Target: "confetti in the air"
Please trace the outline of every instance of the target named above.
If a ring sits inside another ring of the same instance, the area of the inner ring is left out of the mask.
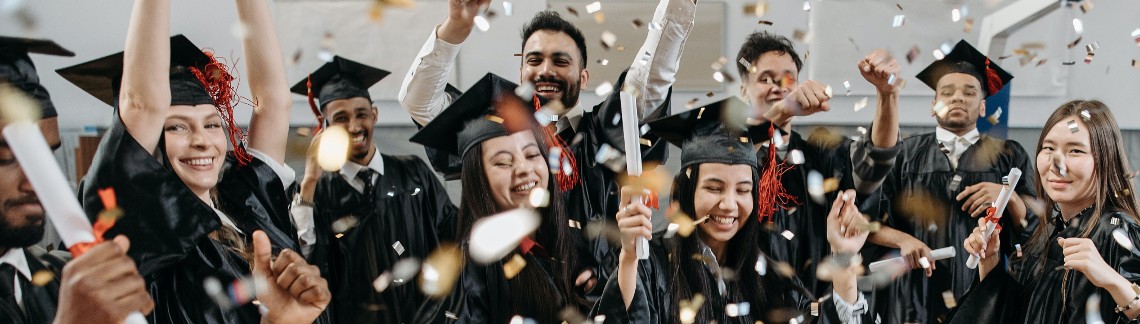
[[[953,22],[958,22],[961,18],[961,13],[959,9],[953,9],[951,12],[951,18]]]
[[[56,277],[52,271],[44,269],[35,272],[32,276],[30,283],[37,287],[42,287],[46,285],[52,281]]]
[[[897,14],[899,15],[895,15],[893,19],[892,26],[896,28],[905,25],[906,16],[902,14]]]
[[[945,306],[949,309],[955,308],[957,306],[957,302],[952,290],[947,290],[942,293],[943,299]]]
[[[1052,159],[1053,165],[1057,169],[1059,174],[1063,177],[1067,177],[1067,168],[1066,164],[1062,161],[1062,156],[1059,152],[1055,152]]]
[[[792,240],[795,236],[796,235],[792,232],[788,230],[784,230],[780,235],[784,237],[784,238],[788,240]]]
[[[1127,231],[1123,228],[1116,228],[1112,233],[1112,235],[1117,244],[1126,250],[1131,251],[1134,247],[1133,243],[1129,237]]]
[[[340,218],[333,222],[330,226],[334,233],[343,233],[354,227],[358,224],[358,218],[352,215],[348,215]]]
[[[864,97],[858,101],[854,104],[854,111],[857,112],[868,106],[869,99],[868,97]]]
[[[405,253],[405,249],[404,247],[400,241],[396,241],[396,242],[392,244],[392,246],[397,255],[402,255],[404,251]]]
[[[608,50],[613,47],[617,40],[617,36],[614,33],[607,30],[602,32],[601,37],[601,42],[603,49]]]
[[[490,24],[486,17],[485,17],[481,15],[480,16],[476,16],[473,21],[475,25],[479,30],[483,32],[487,32],[490,28]]]
[[[971,33],[974,25],[974,19],[972,18],[967,18],[963,24],[963,32],[965,33]]]
[[[1092,1],[1090,0],[1085,0],[1080,3],[1079,7],[1082,12],[1083,13],[1087,13],[1093,9],[1094,5]]]
[[[932,108],[933,112],[939,116],[939,118],[945,118],[949,110],[948,106],[942,101],[937,101],[933,107]]]
[[[821,204],[825,203],[824,193],[825,194],[823,182],[824,182],[823,176],[818,171],[810,170],[807,177],[808,191],[810,196],[816,203]]]
[[[1021,257],[1023,257],[1022,249],[1021,244],[1015,244],[1016,256],[1020,258]]]
[[[805,162],[805,158],[803,152],[797,149],[793,149],[789,151],[789,156],[788,158],[793,165],[800,165]]]
[[[987,117],[987,119],[992,125],[996,125],[1000,122],[1000,118],[1003,112],[1003,111],[1002,107],[998,107],[993,114]]]
[[[936,60],[940,60],[944,58],[945,56],[944,52],[940,49],[935,49],[932,53]]]
[[[917,59],[920,54],[920,48],[916,45],[915,45],[907,52],[906,57],[908,64],[912,64],[913,63],[915,59]]]
[[[1070,131],[1070,132],[1075,133],[1079,132],[1079,128],[1077,123],[1075,120],[1071,120],[1067,122],[1067,126]]]
[[[511,260],[503,264],[503,269],[504,275],[507,279],[511,279],[521,272],[527,264],[526,260],[519,254],[515,253],[512,257]]]
[[[757,0],[756,4],[744,5],[744,14],[752,14],[758,18],[763,17],[766,13],[768,9],[768,4],[766,0]]]
[[[1072,22],[1073,28],[1077,35],[1082,35],[1084,30],[1083,29],[1083,25],[1082,21],[1078,18],[1074,18]]]
[[[473,225],[469,239],[469,252],[472,260],[480,264],[487,264],[501,259],[517,246],[520,241],[538,228],[541,218],[534,210],[519,208],[483,218],[479,220]]]
[[[577,17],[579,16],[579,12],[575,8],[571,7],[567,7],[567,11],[574,16]]]
[[[430,298],[439,299],[445,296],[451,292],[452,288],[457,281],[464,266],[464,259],[460,247],[454,244],[446,243],[441,245],[426,258],[421,268],[421,272],[419,281],[420,291]]]
[[[805,0],[803,6],[803,11],[810,11],[811,7],[810,1],[806,0]]]
[[[595,94],[601,97],[604,97],[610,94],[614,89],[613,84],[608,81],[606,81],[595,88]],[[620,123],[620,118],[619,121]]]
[[[513,3],[509,1],[503,1],[502,5],[503,5],[504,10],[504,14],[507,16],[511,16],[513,13]]]
[[[392,274],[392,282],[398,285],[401,285],[412,279],[419,273],[421,264],[419,259],[412,257],[407,258],[403,258],[399,260],[393,265],[391,270]]]
[[[586,7],[587,13],[592,14],[597,12],[601,10],[602,8],[600,1],[597,1],[586,5]]]
[[[551,194],[547,190],[540,187],[536,187],[531,190],[528,201],[531,207],[539,208],[540,207],[547,207],[549,204]]]
[[[379,293],[385,291],[390,285],[392,281],[392,276],[390,272],[386,271],[381,273],[378,277],[373,280],[372,284],[375,291]]]

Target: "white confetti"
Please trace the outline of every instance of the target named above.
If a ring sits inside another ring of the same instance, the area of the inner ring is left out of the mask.
[[[483,32],[487,32],[489,30],[490,26],[489,22],[485,17],[480,15],[481,16],[476,16],[474,19],[474,23],[477,28],[481,31]]]
[[[547,207],[549,204],[551,194],[547,190],[540,187],[536,187],[532,189],[529,195],[529,202],[530,206],[536,208],[543,207]]]
[[[409,257],[411,258],[404,258],[397,261],[392,267],[392,282],[398,285],[402,284],[414,278],[419,271],[420,267],[420,259]]]
[[[609,48],[614,46],[617,40],[617,35],[612,32],[607,30],[602,32],[601,37],[601,41],[605,48]]]
[[[712,74],[713,79],[719,83],[723,83],[725,81],[725,77],[723,73],[721,71],[717,71]]]
[[[1130,251],[1133,250],[1134,246],[1133,242],[1130,239],[1125,229],[1123,228],[1118,228],[1113,230],[1112,234],[1114,239],[1115,239],[1116,243],[1126,250]]]
[[[788,240],[792,240],[794,238],[795,234],[789,230],[786,230],[782,232],[781,235],[782,236]]]
[[[789,159],[793,165],[801,165],[805,162],[805,158],[803,152],[797,149],[792,149],[789,153]]]
[[[895,28],[903,26],[905,23],[905,15],[900,14],[896,15],[895,15],[892,23],[892,27],[896,27]]]
[[[807,179],[808,189],[809,194],[813,200],[820,204],[825,203],[824,194],[825,194],[823,186],[823,176],[818,171],[812,170],[808,173]]]
[[[867,106],[868,106],[869,101],[869,97],[864,97],[858,101],[854,104],[854,111],[857,112],[863,109]]]
[[[395,251],[398,255],[402,255],[405,250],[405,249],[400,241],[396,241],[392,246]]]
[[[504,14],[507,16],[511,16],[513,13],[513,4],[509,1],[503,1],[502,6],[503,4],[504,10]]]
[[[358,224],[358,219],[354,216],[350,215],[348,216],[342,217],[333,222],[330,227],[334,233],[342,233],[354,227]]]
[[[1090,324],[1103,324],[1105,323],[1100,313],[1100,298],[1101,298],[1099,294],[1090,294],[1090,297],[1087,299],[1085,307],[1086,307],[1085,316],[1085,323]]]
[[[535,210],[519,208],[482,218],[473,225],[469,239],[469,252],[472,260],[480,264],[487,264],[498,260],[504,257],[518,245],[519,241],[537,229],[541,219]]]
[[[810,2],[807,0],[805,0],[803,6],[803,10],[806,11],[810,11],[811,7]]]
[[[1020,244],[1016,244],[1015,246],[1016,254],[1017,257],[1023,257],[1021,245]]]
[[[739,311],[739,307],[737,304],[731,303],[730,304],[726,304],[725,311],[725,315],[729,317],[736,317],[740,316]]]
[[[668,224],[667,229],[663,236],[665,238],[671,238],[676,234],[680,227],[680,225],[676,223],[672,223]]]
[[[390,284],[392,280],[392,275],[388,272],[381,273],[372,283],[374,290],[379,293],[385,291]]]
[[[961,18],[961,14],[959,9],[953,9],[951,13],[951,17],[953,22],[958,22]]]
[[[1075,31],[1077,35],[1079,35],[1083,34],[1083,25],[1082,21],[1078,18],[1074,18],[1072,24]]]
[[[845,88],[846,95],[849,96],[851,95],[851,86],[849,81],[844,81],[843,84]]]
[[[755,271],[761,276],[765,276],[767,268],[766,259],[762,254],[758,259],[755,265]]]
[[[319,166],[324,170],[328,172],[334,172],[340,170],[348,159],[349,145],[350,140],[348,132],[342,125],[334,125],[327,128],[323,131],[317,147],[317,161]]]
[[[608,59],[603,59],[598,62],[599,64],[604,66],[608,65],[609,61]]]
[[[596,1],[587,5],[586,6],[587,13],[592,14],[601,10],[601,5],[600,1]]]
[[[595,94],[601,97],[604,97],[610,94],[614,89],[613,83],[606,81],[599,85],[595,89]]]
[[[937,59],[935,60],[940,60],[944,58],[945,56],[944,52],[943,51],[939,49],[935,49],[933,52],[933,56]]]
[[[951,43],[947,42],[941,44],[940,48],[943,53],[946,54],[950,53],[952,51],[952,47]]]

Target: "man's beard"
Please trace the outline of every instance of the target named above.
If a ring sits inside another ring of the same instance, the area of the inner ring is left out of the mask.
[[[31,225],[19,228],[12,227],[7,221],[0,221],[0,247],[15,248],[21,248],[33,245],[41,241],[45,230],[44,226],[45,222],[38,225]],[[7,216],[0,216],[2,218]]]
[[[562,90],[562,97],[559,101],[568,109],[574,107],[578,104],[581,89],[577,80],[571,82],[559,78],[551,77],[539,77],[535,83],[545,82],[552,83],[556,83]]]

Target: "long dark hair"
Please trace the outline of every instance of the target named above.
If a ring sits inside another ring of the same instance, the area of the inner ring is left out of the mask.
[[[1135,221],[1139,222],[1137,201],[1131,193],[1135,191],[1127,177],[1130,169],[1120,131],[1115,118],[1108,107],[1098,100],[1074,100],[1059,106],[1047,120],[1039,138],[1035,153],[1040,154],[1047,133],[1057,124],[1069,117],[1077,117],[1077,121],[1083,123],[1089,131],[1090,145],[1090,155],[1094,158],[1093,179],[1093,188],[1097,189],[1094,198],[1093,211],[1087,220],[1081,220],[1085,224],[1097,224],[1102,214],[1107,211],[1115,211],[1125,213]],[[1046,212],[1039,215],[1041,225],[1037,226],[1027,246],[1038,255],[1044,255],[1049,244],[1048,240],[1054,226],[1050,219],[1052,213]],[[1054,206],[1055,202],[1045,191],[1043,179],[1037,178],[1037,192],[1047,208]],[[1088,237],[1096,226],[1086,226],[1079,237]],[[1087,110],[1087,118],[1081,114]],[[1034,172],[1034,177],[1039,177],[1038,172]]]
[[[554,177],[549,175],[546,187],[551,194],[549,205],[545,208],[538,208],[543,220],[533,238],[547,251],[557,264],[554,273],[546,274],[540,265],[531,265],[523,268],[519,274],[508,280],[511,296],[511,302],[520,315],[535,319],[540,323],[560,322],[557,316],[564,306],[576,306],[581,302],[574,290],[572,271],[578,268],[576,250],[578,236],[571,232],[568,225],[568,218],[565,213],[563,194],[559,190]],[[502,212],[497,206],[488,188],[489,182],[484,170],[482,145],[474,145],[462,158],[461,182],[462,187],[456,237],[464,238],[468,236],[474,222],[481,218]],[[540,151],[545,160],[548,150],[547,145],[542,139],[540,129],[531,129],[539,145]],[[548,291],[547,279],[553,281],[559,291]],[[552,300],[551,296],[556,296],[559,300]]]
[[[673,259],[671,272],[674,277],[671,281],[674,294],[673,305],[679,305],[680,300],[691,300],[694,295],[699,293],[706,298],[707,307],[701,307],[696,316],[695,323],[708,323],[720,320],[709,310],[715,308],[722,309],[727,302],[718,292],[714,283],[710,281],[704,269],[704,263],[692,256],[701,254],[701,243],[699,229],[690,236],[676,240],[671,253]],[[723,268],[736,271],[736,283],[728,285],[739,287],[744,300],[748,301],[755,307],[766,307],[777,308],[772,304],[782,302],[781,298],[767,298],[760,276],[756,271],[752,271],[761,253],[758,243],[762,230],[755,206],[743,221],[743,227],[728,241]],[[704,215],[696,215],[694,198],[700,174],[700,163],[686,168],[675,177],[670,198],[679,203],[680,210],[698,220]],[[759,171],[752,165],[752,176],[753,182],[752,199],[758,199]],[[675,321],[679,321],[679,306],[672,310]],[[757,311],[752,313],[763,314]]]

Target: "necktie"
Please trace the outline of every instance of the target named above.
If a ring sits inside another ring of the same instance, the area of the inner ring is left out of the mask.
[[[363,192],[364,196],[372,196],[374,184],[373,180],[373,176],[376,172],[368,168],[364,168],[357,173],[357,177],[364,183]]]
[[[26,322],[26,316],[21,308],[17,303],[15,296],[15,285],[14,279],[16,272],[15,268],[11,265],[6,263],[4,264],[0,264],[0,307],[10,309],[18,314]]]

